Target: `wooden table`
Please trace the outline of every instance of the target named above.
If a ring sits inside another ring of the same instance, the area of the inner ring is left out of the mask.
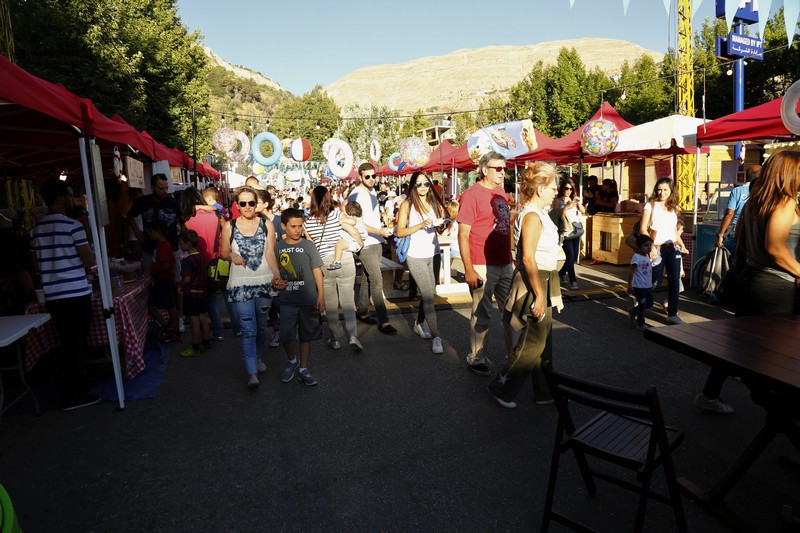
[[[761,315],[649,329],[643,335],[648,339],[712,366],[742,377],[751,392],[751,399],[766,410],[765,423],[749,444],[713,487],[705,491],[683,478],[678,481],[688,495],[733,529],[750,529],[749,525],[725,505],[725,496],[777,434],[783,433],[800,450],[800,429],[796,422],[800,416],[800,315]]]
[[[34,399],[36,414],[40,412],[37,398],[28,384],[25,375],[24,363],[20,346],[19,340],[33,330],[47,323],[51,318],[50,314],[44,313],[40,314],[34,314],[0,317],[0,348],[16,343],[16,366],[0,367],[0,415],[12,406],[27,394],[31,394]],[[6,406],[4,406],[5,394],[2,376],[3,370],[17,370],[25,390]]]

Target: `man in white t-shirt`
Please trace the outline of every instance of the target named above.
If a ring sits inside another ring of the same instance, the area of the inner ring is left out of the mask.
[[[369,316],[368,310],[370,294],[378,317],[377,322],[379,331],[388,334],[395,334],[397,330],[389,322],[383,295],[382,275],[380,270],[382,251],[382,244],[386,242],[386,238],[392,235],[392,229],[382,227],[379,202],[374,187],[376,180],[376,170],[373,164],[368,161],[359,166],[360,183],[352,192],[348,198],[348,202],[355,202],[360,205],[363,213],[362,219],[365,224],[369,235],[359,255],[362,265],[364,274],[362,280],[358,301],[357,316],[359,320],[368,324],[375,324],[376,320]]]

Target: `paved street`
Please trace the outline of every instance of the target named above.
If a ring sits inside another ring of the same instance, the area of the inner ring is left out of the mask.
[[[210,353],[191,359],[180,358],[174,345],[158,399],[128,402],[126,411],[118,413],[110,403],[67,413],[51,410],[41,416],[19,415],[0,420],[0,482],[10,491],[24,531],[538,531],[556,419],[554,407],[533,405],[529,383],[521,392],[516,410],[505,410],[486,393],[487,378],[472,374],[463,363],[468,346],[468,309],[459,304],[437,313],[446,351],[438,356],[411,331],[415,314],[396,312],[390,318],[400,334],[386,337],[373,326],[358,325],[365,351],[356,355],[346,348],[334,352],[319,341],[313,345],[311,367],[320,384],[314,388],[278,380],[285,358],[281,349],[269,349],[265,358],[269,368],[258,391],[248,391],[236,339],[230,336]],[[705,487],[722,473],[761,424],[762,411],[751,403],[745,385],[727,381],[722,396],[738,410],[729,418],[695,412],[690,402],[703,385],[708,368],[648,341],[629,325],[626,310],[630,302],[612,291],[592,291],[568,301],[555,326],[555,365],[559,370],[609,384],[640,389],[651,383],[657,385],[667,422],[687,432],[675,458],[678,473]],[[800,470],[783,465],[778,457],[793,449],[781,435],[729,495],[729,502],[763,531],[777,531],[781,504],[788,503],[800,510]],[[588,497],[571,457],[565,457],[555,505],[603,531],[631,531],[635,496],[600,481],[598,497]],[[625,273],[624,267],[578,267],[581,289],[614,287]],[[687,322],[728,316],[724,310],[682,295],[681,314]],[[657,502],[648,504],[646,531],[674,531],[672,511]],[[691,532],[725,531],[714,519],[684,497]],[[499,326],[490,332],[490,353],[496,370],[504,358]],[[664,324],[658,305],[647,318],[651,324]]]

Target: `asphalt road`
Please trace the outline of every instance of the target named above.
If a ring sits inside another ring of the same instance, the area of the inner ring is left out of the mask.
[[[20,415],[0,419],[0,482],[9,490],[25,532],[60,531],[531,531],[539,528],[556,421],[555,407],[533,405],[529,383],[521,392],[516,410],[503,409],[486,392],[487,378],[472,374],[463,363],[468,346],[468,309],[460,308],[437,313],[446,351],[438,356],[412,332],[414,314],[393,313],[390,320],[400,331],[394,338],[381,334],[374,326],[358,325],[365,352],[333,351],[320,342],[313,344],[311,368],[320,383],[316,388],[278,381],[285,357],[280,348],[265,352],[268,369],[258,390],[248,391],[235,337],[216,344],[213,352],[191,359],[180,358],[174,345],[158,399],[129,402],[122,413],[108,403],[71,412],[47,411],[42,416]],[[695,411],[690,403],[705,381],[708,367],[645,340],[627,321],[628,300],[610,293],[576,298],[556,317],[554,365],[560,370],[604,383],[639,389],[656,384],[667,421],[687,433],[674,458],[678,474],[706,487],[723,472],[760,426],[764,413],[751,402],[744,385],[728,381],[722,395],[738,412],[724,418]],[[782,503],[800,509],[800,470],[782,464],[778,457],[793,450],[787,439],[780,435],[730,494],[728,502],[763,531],[777,531]],[[631,531],[636,496],[600,481],[598,496],[587,495],[571,457],[566,456],[556,494],[556,506],[602,531]],[[680,312],[686,321],[722,318],[725,311],[684,295]],[[684,497],[691,532],[725,531],[715,519]],[[656,502],[648,504],[646,531],[675,531],[671,510]],[[581,286],[611,286],[619,272],[580,267]],[[499,326],[490,330],[489,351],[496,371],[505,356]],[[648,321],[663,325],[664,314],[653,310]]]

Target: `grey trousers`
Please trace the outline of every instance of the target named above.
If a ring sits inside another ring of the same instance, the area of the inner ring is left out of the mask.
[[[327,321],[332,335],[338,337],[343,333],[339,319],[339,307],[341,306],[344,317],[347,336],[357,336],[354,294],[353,289],[356,275],[355,264],[352,253],[346,251],[342,256],[342,268],[335,270],[327,270],[326,266],[333,260],[333,255],[323,258],[322,270],[324,278],[323,283]]]
[[[418,321],[427,320],[432,337],[440,337],[439,333],[435,308],[435,301],[436,282],[433,269],[434,257],[424,258],[419,258],[407,257],[407,264],[410,272],[417,284],[418,289],[421,295],[421,312],[418,316]]]
[[[388,322],[388,316],[383,296],[382,274],[380,269],[382,250],[382,244],[376,244],[363,247],[360,253],[360,257],[364,273],[361,284],[357,311],[360,316],[367,315],[370,299],[370,295],[378,316],[378,323],[381,324]]]

